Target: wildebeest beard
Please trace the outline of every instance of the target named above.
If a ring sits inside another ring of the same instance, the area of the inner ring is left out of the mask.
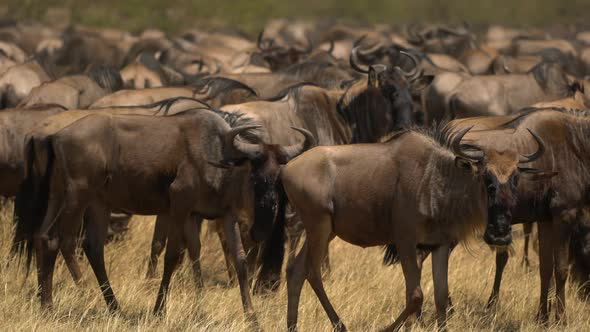
[[[259,277],[254,291],[274,290],[279,285],[281,268],[283,263],[284,251],[284,222],[286,198],[279,178],[281,160],[276,160],[284,157],[280,152],[278,146],[270,146],[274,151],[270,153],[266,153],[257,160],[252,161],[252,169],[250,181],[254,191],[254,223],[250,231],[250,235],[254,241],[260,243],[259,254],[262,263]]]
[[[254,241],[259,242],[267,239],[271,232],[274,224],[276,223],[280,208],[281,202],[281,187],[279,178],[280,170],[280,160],[281,156],[280,151],[267,152],[251,162],[252,170],[250,176],[250,183],[253,188],[254,194],[254,222],[251,231],[251,236]],[[268,149],[281,148],[272,146]]]

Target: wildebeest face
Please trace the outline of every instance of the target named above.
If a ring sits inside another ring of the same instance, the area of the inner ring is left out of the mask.
[[[412,124],[413,104],[410,92],[410,85],[406,78],[398,67],[391,68],[383,65],[369,66],[368,82],[369,86],[378,90],[385,100],[387,100],[393,116],[396,130],[408,127]]]
[[[479,147],[468,145],[462,145],[463,150],[458,147],[454,148],[458,153],[456,163],[473,171],[481,177],[485,187],[487,202],[487,223],[484,235],[484,240],[487,244],[497,246],[506,246],[511,244],[512,238],[511,230],[512,216],[512,208],[516,205],[518,182],[521,177],[533,180],[547,179],[555,175],[555,172],[541,172],[535,169],[518,167],[523,163],[530,163],[541,157],[544,152],[544,144],[538,136],[529,130],[533,138],[537,142],[538,148],[536,152],[530,155],[520,155],[514,150],[499,151],[492,149],[483,149]],[[470,128],[461,132],[458,136],[462,137]],[[476,154],[465,152],[470,150]]]
[[[399,53],[411,59],[414,64],[414,69],[410,72],[406,72],[398,66],[388,66],[380,64],[372,65],[367,69],[362,68],[356,63],[359,50],[355,47],[352,51],[349,61],[352,68],[361,73],[368,74],[368,89],[372,97],[373,103],[385,103],[386,107],[389,111],[386,115],[393,118],[384,120],[394,120],[395,127],[392,129],[396,130],[408,127],[412,124],[413,113],[412,109],[413,105],[410,91],[413,83],[421,77],[422,72],[419,68],[419,60],[412,54],[402,51]],[[378,99],[378,94],[382,97]],[[378,105],[381,109],[383,106]]]
[[[518,154],[513,151],[505,151],[503,152],[491,151],[486,152],[485,168],[483,174],[483,180],[486,190],[488,206],[488,221],[484,237],[485,242],[491,245],[503,246],[511,244],[512,239],[511,229],[512,217],[511,211],[516,203],[516,194],[519,178],[518,164],[519,158]]]
[[[290,127],[303,135],[305,139],[300,143],[289,146],[284,146],[273,144],[254,144],[236,140],[236,136],[249,130],[261,128],[257,125],[247,125],[233,128],[225,135],[224,142],[226,149],[224,153],[226,159],[222,164],[231,164],[235,161],[250,161],[250,171],[248,191],[246,195],[253,191],[253,201],[254,221],[250,233],[252,239],[256,242],[264,240],[269,236],[277,219],[284,217],[284,204],[286,204],[279,179],[280,170],[282,165],[317,144],[313,135],[307,130],[295,127]]]
[[[270,145],[265,147],[265,151],[257,158],[251,161],[250,183],[253,189],[254,195],[254,222],[250,231],[252,239],[257,242],[264,240],[272,231],[272,227],[279,213],[281,201],[280,198],[280,185],[279,181],[280,165],[286,163],[285,156],[278,145]]]

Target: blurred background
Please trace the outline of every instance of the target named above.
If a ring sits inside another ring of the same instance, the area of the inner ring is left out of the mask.
[[[0,0],[0,18],[11,20],[33,19],[56,25],[66,25],[72,23],[78,23],[100,27],[115,27],[130,30],[139,30],[146,27],[155,27],[171,32],[188,27],[231,24],[251,33],[259,31],[267,20],[278,17],[311,18],[335,18],[357,22],[399,24],[422,21],[445,22],[453,21],[460,22],[464,20],[476,26],[487,23],[505,24],[515,26],[536,26],[569,23],[573,25],[585,24],[590,16],[590,0],[423,0],[404,1],[388,0],[304,0],[290,1],[256,0],[241,1],[229,0],[79,0]]]

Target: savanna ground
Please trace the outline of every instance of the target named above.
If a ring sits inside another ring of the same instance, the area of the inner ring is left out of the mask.
[[[107,268],[115,291],[122,306],[122,314],[112,316],[106,313],[105,305],[90,267],[84,258],[80,259],[84,275],[82,286],[78,289],[73,283],[63,261],[59,258],[54,281],[54,311],[43,312],[35,295],[36,279],[32,274],[26,281],[14,261],[6,268],[6,261],[12,232],[10,218],[11,212],[5,209],[0,216],[0,254],[3,259],[0,274],[0,331],[68,330],[103,331],[246,331],[238,287],[227,287],[227,275],[218,239],[213,232],[203,231],[202,265],[205,288],[200,290],[195,289],[190,269],[186,263],[174,276],[166,317],[158,318],[150,315],[160,281],[144,279],[154,221],[153,217],[134,217],[130,224],[131,228],[124,240],[108,245],[106,251]],[[468,249],[459,246],[452,255],[450,265],[450,289],[455,306],[455,314],[450,318],[449,327],[452,331],[544,331],[548,328],[536,324],[533,320],[538,299],[539,285],[535,254],[533,271],[527,274],[520,264],[522,240],[518,239],[515,246],[517,253],[507,266],[499,308],[494,312],[485,312],[484,305],[492,285],[494,253],[488,248],[476,243]],[[325,280],[325,287],[335,307],[351,331],[374,331],[386,326],[401,311],[404,304],[404,282],[400,266],[386,267],[381,265],[382,251],[378,248],[359,249],[336,239],[331,245],[332,272]],[[284,284],[275,295],[253,297],[261,326],[267,331],[286,331],[286,289]],[[329,321],[310,287],[305,284],[301,300],[299,325],[301,331],[331,331]],[[571,285],[568,290],[568,331],[590,331],[590,305],[576,298],[574,289]],[[424,312],[425,324],[413,326],[415,331],[435,331],[435,323],[430,258],[425,265],[422,284],[425,297]],[[549,330],[562,331],[564,326],[549,326]]]

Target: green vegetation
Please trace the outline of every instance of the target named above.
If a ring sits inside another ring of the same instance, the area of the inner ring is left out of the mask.
[[[240,27],[251,32],[258,31],[269,19],[277,17],[338,18],[376,23],[404,23],[414,21],[459,21],[464,20],[474,23],[487,23],[491,22],[514,25],[545,25],[551,23],[583,23],[590,13],[590,0],[584,0],[444,0],[416,0],[408,1],[386,0],[295,0],[291,1],[257,0],[239,1],[233,0],[62,0],[1,0],[0,6],[9,18],[21,19],[26,18],[45,19],[48,8],[70,8],[73,22],[99,26],[118,27],[133,30],[149,27],[157,27],[171,32],[186,27],[213,24],[229,24]]]

